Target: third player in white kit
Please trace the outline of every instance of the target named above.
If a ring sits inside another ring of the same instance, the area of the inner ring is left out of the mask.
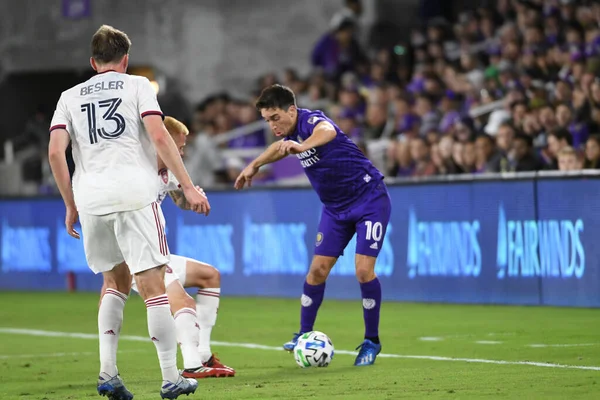
[[[222,364],[212,352],[210,347],[211,331],[216,322],[220,298],[220,273],[215,267],[197,260],[177,255],[171,254],[165,275],[165,285],[172,313],[174,316],[177,333],[177,339],[181,348],[184,365],[183,376],[188,378],[231,377],[235,375],[235,370]],[[169,195],[176,205],[184,210],[189,210],[189,204],[182,193],[180,184],[159,157],[158,162],[159,173],[157,178],[159,189],[156,203],[160,205]],[[171,135],[182,156],[189,131],[184,124],[172,117],[166,117],[164,121],[165,126]],[[199,287],[195,301],[183,288]],[[137,291],[137,285],[133,279],[132,289]]]

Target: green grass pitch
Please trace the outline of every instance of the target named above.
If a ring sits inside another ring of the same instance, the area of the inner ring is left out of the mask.
[[[217,343],[213,348],[224,363],[236,368],[237,376],[233,378],[200,380],[197,393],[184,399],[451,399],[600,399],[600,326],[598,310],[587,309],[383,303],[380,334],[386,357],[379,358],[373,367],[352,367],[354,357],[343,352],[353,350],[361,342],[363,329],[361,301],[338,302],[325,299],[315,328],[330,335],[337,352],[329,368],[300,369],[295,363],[292,355],[277,349],[298,329],[299,300],[252,298],[222,298],[213,338]],[[99,364],[97,352],[96,327],[97,293],[0,293],[0,399],[99,399],[95,387]],[[125,318],[119,350],[119,369],[128,387],[138,400],[159,398],[160,373],[154,347],[147,337],[145,309],[139,296],[131,296],[125,310]],[[86,335],[68,337],[65,333],[82,333]]]

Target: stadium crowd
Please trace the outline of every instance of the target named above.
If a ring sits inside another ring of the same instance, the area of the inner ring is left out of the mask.
[[[600,2],[568,0],[499,0],[495,8],[482,8],[462,12],[454,25],[438,17],[428,20],[424,29],[412,32],[410,44],[364,51],[355,34],[356,21],[360,18],[360,1],[346,1],[347,9],[333,18],[331,29],[317,42],[312,52],[313,73],[302,78],[292,69],[260,77],[253,97],[264,87],[279,81],[297,92],[299,107],[320,109],[329,114],[388,176],[426,176],[442,174],[501,172],[558,169],[600,168]],[[251,102],[232,100],[226,95],[214,95],[197,106],[192,130],[209,137],[258,119]],[[265,136],[258,132],[227,143],[228,148],[265,146]],[[230,162],[232,169],[241,167]]]
[[[463,11],[452,24],[440,16],[422,22],[424,28],[411,32],[410,41],[386,48],[366,47],[365,32],[361,25],[361,0],[340,0],[345,7],[333,16],[330,27],[315,44],[311,54],[312,69],[308,76],[300,76],[295,69],[266,73],[257,80],[255,88],[245,99],[234,99],[226,93],[212,94],[197,105],[189,122],[190,129],[186,165],[195,182],[204,187],[231,183],[252,155],[248,150],[263,148],[271,139],[252,104],[263,88],[275,83],[287,85],[295,91],[299,107],[323,110],[353,139],[381,171],[391,177],[417,177],[448,174],[522,171],[592,169],[600,168],[600,2],[588,0],[497,0],[493,6]],[[32,165],[24,170],[24,178],[36,171],[31,178],[44,194],[55,190],[46,162],[36,156]],[[28,124],[20,141],[45,143],[49,114],[38,111]],[[252,126],[249,134],[229,138],[222,134],[243,126]],[[267,168],[257,182],[276,179]],[[43,144],[41,151],[33,145],[32,154],[46,154]]]

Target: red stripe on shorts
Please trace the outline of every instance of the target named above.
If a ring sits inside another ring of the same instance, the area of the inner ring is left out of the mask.
[[[160,223],[160,219],[158,214],[157,205],[156,203],[152,203],[152,208],[154,213],[156,226],[157,226],[158,239],[159,243],[160,251],[162,255],[166,255],[166,248],[164,244],[165,244],[164,234],[162,231],[162,224]]]

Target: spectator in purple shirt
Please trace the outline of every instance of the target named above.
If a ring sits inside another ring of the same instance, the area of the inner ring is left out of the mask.
[[[344,18],[329,32],[322,36],[315,46],[312,53],[312,66],[322,68],[328,78],[336,80],[346,71],[353,71],[363,58],[359,45],[354,37],[355,22],[350,18]]]
[[[363,133],[360,125],[357,120],[357,115],[350,110],[342,110],[338,118],[339,119],[338,124],[339,128],[354,142],[358,144],[362,142],[363,138]]]
[[[440,103],[440,109],[443,115],[438,128],[441,133],[445,133],[449,132],[455,120],[460,119],[460,114],[458,111],[459,105],[458,98],[457,94],[450,90],[446,90],[445,94]]]
[[[347,88],[342,88],[339,93],[339,103],[343,110],[348,112],[352,114],[358,121],[362,121],[365,117],[366,107],[364,102],[359,92],[358,88],[354,87],[349,87]]]

